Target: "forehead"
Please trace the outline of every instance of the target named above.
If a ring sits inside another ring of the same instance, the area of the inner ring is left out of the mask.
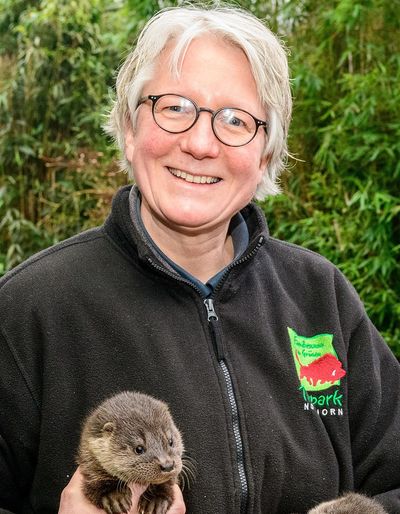
[[[208,35],[194,39],[185,49],[177,48],[174,40],[169,42],[155,63],[154,75],[145,88],[145,94],[177,93],[185,95],[211,106],[210,102],[215,102],[218,106],[232,104],[254,110],[255,106],[261,106],[255,80],[248,60],[242,49],[230,42],[216,36]]]

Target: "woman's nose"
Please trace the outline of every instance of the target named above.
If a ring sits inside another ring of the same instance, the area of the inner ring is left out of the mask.
[[[219,153],[221,144],[213,132],[211,122],[211,114],[206,111],[201,111],[195,124],[187,131],[181,134],[180,135],[180,144],[182,151],[192,154],[195,158],[200,159],[207,157],[216,158]]]

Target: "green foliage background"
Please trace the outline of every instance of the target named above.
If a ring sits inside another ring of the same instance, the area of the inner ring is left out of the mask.
[[[264,19],[289,47],[295,105],[290,136],[290,148],[294,157],[290,162],[290,172],[283,177],[284,195],[267,199],[263,204],[273,235],[316,250],[338,265],[357,289],[372,319],[400,358],[400,107],[400,19],[395,2],[387,0],[296,1],[286,0],[249,0],[237,2]],[[110,201],[115,189],[128,181],[126,176],[118,172],[117,156],[101,128],[112,94],[115,72],[146,19],[159,8],[177,3],[159,0],[78,0],[0,0],[0,275],[35,252],[88,227],[100,224],[108,212]]]

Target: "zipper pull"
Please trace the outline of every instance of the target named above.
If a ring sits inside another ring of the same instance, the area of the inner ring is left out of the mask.
[[[204,302],[207,312],[207,320],[209,321],[214,320],[218,320],[218,317],[216,313],[214,308],[214,304],[212,299],[205,299]]]
[[[205,299],[204,302],[207,312],[207,319],[209,323],[209,327],[215,351],[218,362],[224,360],[224,351],[221,331],[220,324],[218,321],[218,317],[214,308],[214,304],[212,299]]]

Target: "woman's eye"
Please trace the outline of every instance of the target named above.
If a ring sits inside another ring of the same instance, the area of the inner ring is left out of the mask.
[[[238,118],[236,117],[234,117],[229,120],[229,123],[234,126],[239,127],[245,124],[244,123],[244,122]]]
[[[162,108],[162,112],[164,115],[173,114],[189,114],[191,113],[191,109],[187,106],[183,105],[166,105],[166,106]]]
[[[174,105],[167,107],[166,109],[173,112],[177,112],[178,113],[183,111],[184,110],[182,106]]]
[[[135,453],[139,455],[143,454],[144,452],[145,454],[145,448],[143,446],[139,445],[135,447]]]
[[[235,129],[248,130],[248,123],[245,116],[241,116],[239,112],[229,109],[225,109],[220,112],[218,116],[218,120],[222,126],[228,129]]]

